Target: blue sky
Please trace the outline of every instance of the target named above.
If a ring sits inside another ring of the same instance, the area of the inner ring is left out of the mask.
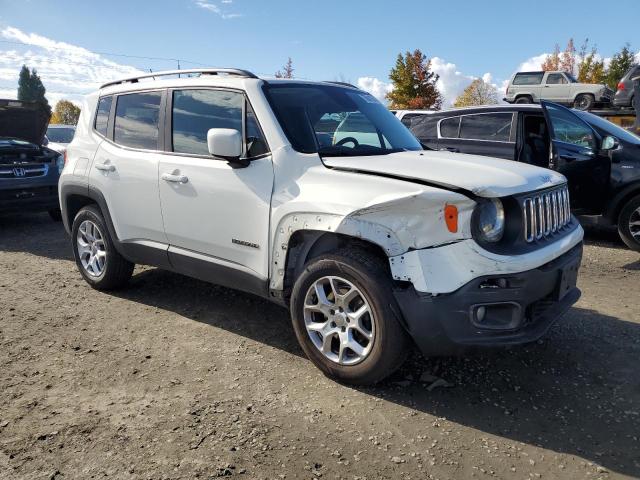
[[[14,31],[84,48],[90,52],[110,52],[153,57],[178,58],[213,66],[240,66],[262,74],[272,75],[291,55],[298,77],[319,80],[345,79],[355,83],[364,78],[370,81],[361,84],[384,89],[388,74],[398,52],[420,47],[428,56],[439,58],[436,63],[450,97],[473,78],[484,75],[499,87],[521,64],[552,50],[556,41],[564,45],[570,36],[579,44],[588,37],[605,57],[609,57],[628,41],[637,52],[640,48],[640,6],[637,0],[617,0],[613,3],[591,0],[539,0],[535,2],[507,1],[365,1],[222,0],[92,1],[0,0],[0,28],[4,42],[26,41]],[[47,87],[47,64],[44,59],[48,53],[57,61],[86,63],[86,59],[60,57],[52,49],[39,51],[35,41],[28,47],[0,42],[0,55],[10,49],[15,64],[21,54],[41,54],[34,62],[41,62],[40,71]],[[142,70],[175,68],[175,62],[101,55],[102,59]],[[0,66],[0,90],[10,87],[11,81],[8,70],[13,68],[6,59]],[[64,87],[56,84],[52,77],[48,90],[64,92]],[[182,68],[195,66],[183,61]]]

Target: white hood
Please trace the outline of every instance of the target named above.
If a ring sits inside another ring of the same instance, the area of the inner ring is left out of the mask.
[[[455,189],[463,189],[482,197],[501,197],[546,188],[566,182],[566,178],[557,172],[518,162],[481,156],[438,151],[419,151],[403,152],[385,155],[349,157],[323,157],[324,164],[332,168],[384,174],[403,178],[423,181]]]

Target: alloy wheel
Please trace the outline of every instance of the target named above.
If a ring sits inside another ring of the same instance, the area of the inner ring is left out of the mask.
[[[334,276],[325,276],[315,281],[309,288],[305,297],[304,308],[304,319],[308,335],[317,349],[328,359],[335,363],[342,365],[354,365],[364,360],[371,352],[376,335],[375,321],[371,307],[364,293],[352,283],[342,278]]]
[[[93,277],[98,277],[103,273],[106,264],[107,254],[103,235],[98,226],[93,222],[89,220],[85,220],[79,225],[76,241],[80,261],[86,273]]]
[[[640,206],[629,216],[629,229],[632,236],[635,240],[640,241]]]

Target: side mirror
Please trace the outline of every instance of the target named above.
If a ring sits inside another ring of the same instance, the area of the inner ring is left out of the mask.
[[[619,143],[618,139],[612,136],[607,136],[602,140],[601,149],[605,151],[609,151],[614,150],[619,147]]]
[[[237,129],[213,128],[208,130],[207,135],[207,140],[208,150],[211,155],[228,161],[231,163],[239,161],[242,154],[242,135]]]

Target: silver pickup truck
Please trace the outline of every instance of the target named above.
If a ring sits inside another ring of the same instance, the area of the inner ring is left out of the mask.
[[[579,83],[570,73],[558,71],[536,71],[534,72],[517,72],[510,80],[504,100],[509,103],[537,103],[541,100],[547,100],[557,103],[568,105],[579,110],[589,110],[597,104],[608,104],[613,100],[614,92],[604,84],[593,84]]]

